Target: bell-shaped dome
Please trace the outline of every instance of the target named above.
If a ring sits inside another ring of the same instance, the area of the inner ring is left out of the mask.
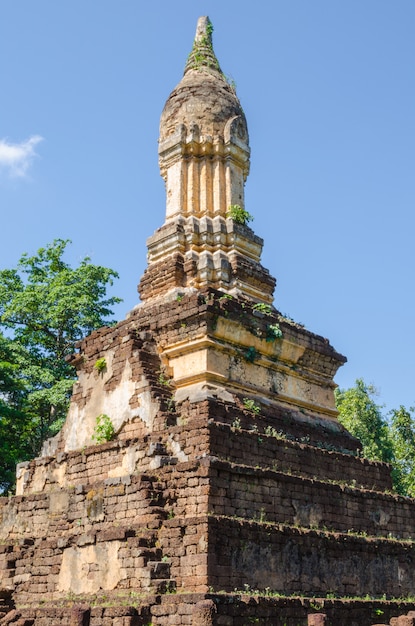
[[[238,118],[238,133],[241,140],[248,144],[247,124],[242,108],[233,88],[226,79],[220,68],[212,47],[212,26],[208,17],[201,17],[198,21],[195,39],[192,50],[188,58],[183,78],[170,95],[163,110],[160,123],[160,141],[167,139],[179,126],[184,125],[189,132],[197,125],[200,135],[211,136],[214,141],[218,136],[223,138],[226,124],[234,118]]]

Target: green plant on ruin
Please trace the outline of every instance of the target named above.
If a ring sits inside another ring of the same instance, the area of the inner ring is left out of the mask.
[[[167,595],[173,595],[177,593],[177,590],[174,583],[175,582],[169,581],[166,586],[165,593]]]
[[[160,371],[159,374],[158,379],[158,383],[164,386],[170,386],[170,380],[166,377],[164,373]]]
[[[238,417],[237,417],[233,420],[232,424],[232,428],[235,429],[240,429],[241,427],[241,419]]]
[[[176,405],[175,400],[171,397],[167,400],[166,407],[168,412],[171,413],[175,413],[176,411]]]
[[[269,342],[274,341],[277,339],[282,338],[282,331],[279,325],[280,324],[273,324],[267,325],[266,332],[266,341]]]
[[[253,216],[246,210],[239,205],[235,204],[229,206],[226,215],[227,218],[231,218],[234,222],[245,225],[249,222],[253,221]]]
[[[265,428],[264,433],[265,435],[270,436],[277,438],[283,438],[283,433],[280,431],[278,431],[273,427],[269,425]]]
[[[253,305],[253,310],[256,311],[269,315],[272,313],[272,308],[270,304],[260,302]]]
[[[94,428],[94,432],[92,436],[92,440],[99,444],[110,441],[114,438],[115,434],[115,430],[112,422],[109,416],[105,414],[100,414],[96,419],[96,423]]]
[[[231,76],[224,74],[222,71],[222,75],[225,80],[228,84],[230,88],[236,96],[237,86],[236,82]]]
[[[202,69],[203,66],[215,69],[220,72],[221,72],[219,64],[213,52],[212,40],[213,26],[209,21],[206,26],[206,33],[197,40],[194,41],[192,49],[188,57],[188,62],[192,63],[193,67],[198,70]]]
[[[254,346],[253,348],[252,346],[248,348],[247,349],[243,355],[245,360],[252,363],[258,358],[258,353]]]
[[[261,410],[260,406],[256,404],[254,400],[248,398],[244,398],[243,400],[243,404],[244,408],[258,416]]]
[[[98,359],[97,360],[94,365],[94,369],[95,369],[100,373],[105,370],[107,366],[106,361],[107,360],[103,357],[102,357]]]

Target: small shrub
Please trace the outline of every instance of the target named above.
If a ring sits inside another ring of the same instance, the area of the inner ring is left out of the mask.
[[[266,521],[266,512],[264,507],[261,507],[261,508],[258,514],[254,516],[254,520],[259,522],[261,523],[265,523]]]
[[[252,307],[254,311],[258,311],[265,314],[270,315],[272,312],[272,306],[266,303],[257,303]]]
[[[264,433],[265,435],[270,436],[277,438],[280,436],[280,433],[273,427],[269,425],[265,428]]]
[[[160,372],[158,378],[159,385],[160,384],[164,386],[170,386],[170,382],[168,378],[162,373],[164,372]]]
[[[279,338],[282,338],[282,333],[281,329],[277,323],[275,324],[271,324],[267,326],[266,333],[266,341],[268,342],[273,341]]]
[[[234,419],[232,424],[232,428],[236,429],[240,429],[241,427],[241,421],[239,417],[238,417]]]
[[[94,368],[100,373],[104,370],[106,369],[106,359],[104,357],[97,359],[97,360],[94,365]]]
[[[244,408],[251,412],[255,414],[259,414],[261,410],[260,406],[255,403],[253,399],[244,398],[243,400],[243,404]]]
[[[258,356],[257,350],[254,347],[250,346],[252,347],[247,348],[243,355],[246,361],[253,363]]]
[[[100,414],[96,419],[96,423],[92,437],[92,440],[99,444],[110,441],[114,438],[115,434],[115,430],[111,420],[109,416],[105,414]]]
[[[235,204],[236,205],[230,205],[226,214],[226,217],[231,218],[234,222],[245,225],[254,219],[253,216],[239,205]]]

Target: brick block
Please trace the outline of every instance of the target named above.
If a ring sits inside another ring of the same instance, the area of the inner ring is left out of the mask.
[[[217,611],[216,606],[214,601],[210,599],[206,599],[196,603],[193,609],[193,622],[192,622],[194,626],[212,626],[214,623],[214,617]]]

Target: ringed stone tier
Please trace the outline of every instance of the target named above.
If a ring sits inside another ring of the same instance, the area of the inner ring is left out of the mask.
[[[244,208],[244,183],[249,172],[250,152],[246,119],[234,89],[228,82],[221,70],[212,47],[212,26],[207,16],[198,20],[194,44],[186,65],[183,78],[168,98],[161,116],[159,144],[159,165],[166,187],[166,222],[147,242],[149,266],[139,286],[140,298],[145,301],[177,288],[190,288],[199,289],[210,286],[234,295],[244,295],[254,300],[271,303],[276,280],[260,264],[263,241],[248,228],[240,225],[228,217],[230,207]]]
[[[262,241],[246,226],[228,217],[229,205],[244,209],[243,186],[250,165],[246,120],[235,94],[224,78],[212,49],[210,21],[201,17],[183,79],[170,96],[162,113],[159,148],[161,172],[166,181],[167,207],[165,223],[148,242],[149,264],[139,288],[143,302],[115,327],[98,329],[82,341],[70,360],[78,373],[67,417],[60,434],[46,442],[39,458],[17,466],[17,496],[0,498],[0,626],[250,626],[340,626],[414,626],[415,552],[415,502],[393,493],[389,465],[361,458],[361,445],[337,421],[333,376],[345,360],[326,340],[280,314],[271,304],[275,281],[260,264]],[[115,431],[108,441],[96,442],[98,420],[110,421]]]

